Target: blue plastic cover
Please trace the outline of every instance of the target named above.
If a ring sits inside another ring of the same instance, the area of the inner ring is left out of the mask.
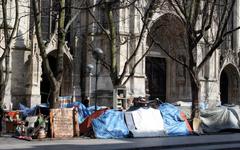
[[[159,106],[159,109],[162,115],[164,122],[164,127],[168,135],[174,136],[181,135],[189,135],[190,133],[186,125],[186,124],[182,118],[180,114],[181,112],[178,108],[173,105],[168,103],[164,103]]]
[[[47,114],[48,115],[49,110],[48,106],[44,105],[45,104],[40,104],[35,106],[31,108],[27,107],[20,103],[19,104],[19,112],[21,112],[21,113],[24,118],[28,116],[33,116],[38,114],[36,113],[40,113],[39,112],[45,115]]]
[[[95,111],[95,106],[90,106],[87,108],[90,114],[94,113]],[[105,109],[103,107],[99,106],[98,107],[97,105],[96,110]]]
[[[36,106],[32,108],[29,108],[20,103],[19,106],[19,110],[22,114],[24,118],[28,116],[32,116],[35,115],[36,111]]]
[[[97,118],[92,121],[92,124],[93,128],[96,138],[124,138],[128,136],[129,132],[129,131],[124,120],[124,113],[119,111],[113,110],[107,110],[107,111]]]

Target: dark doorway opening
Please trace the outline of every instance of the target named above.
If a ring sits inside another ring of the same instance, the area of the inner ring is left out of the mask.
[[[228,82],[228,77],[227,73],[223,70],[221,74],[220,81],[220,91],[221,95],[220,93],[221,97],[221,104],[224,105],[222,104],[227,104],[228,102],[228,84],[229,80]]]
[[[164,58],[150,57],[146,57],[146,74],[147,78],[146,89],[147,94],[151,95],[150,96],[149,99],[159,98],[160,100],[165,101],[166,97],[166,61]]]
[[[49,104],[50,92],[50,83],[48,78],[46,74],[45,73],[44,67],[42,65],[43,70],[42,74],[41,78],[42,76],[42,80],[40,84],[41,96],[41,103],[45,103]],[[52,70],[55,76],[56,71],[56,67],[57,61],[55,57],[50,55],[48,55],[49,63],[50,67]]]

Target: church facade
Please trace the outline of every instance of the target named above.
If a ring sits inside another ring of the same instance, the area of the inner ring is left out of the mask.
[[[149,96],[150,99],[159,98],[163,101],[168,102],[182,101],[187,102],[191,102],[191,85],[188,71],[181,65],[172,59],[158,46],[150,43],[149,36],[151,33],[157,42],[161,43],[163,47],[170,54],[176,58],[184,62],[188,61],[185,44],[184,29],[183,25],[173,10],[166,7],[154,10],[149,29],[143,35],[138,51],[135,58],[128,66],[128,71],[124,77],[127,78],[135,64],[140,60],[136,68],[133,76],[131,76],[125,85],[126,90],[125,94],[126,98]],[[64,76],[60,96],[75,96],[77,100],[87,96],[94,100],[96,86],[95,82],[98,77],[98,82],[97,91],[99,100],[97,105],[102,105],[113,106],[113,101],[112,93],[114,88],[108,71],[101,62],[98,67],[91,51],[95,48],[101,48],[104,53],[104,57],[106,61],[109,59],[108,42],[104,34],[97,24],[95,19],[104,25],[105,19],[104,8],[93,8],[90,13],[86,10],[81,11],[79,15],[72,24],[67,37],[64,49]],[[47,103],[49,100],[50,85],[42,67],[42,61],[34,32],[31,4],[30,0],[20,0],[20,13],[22,17],[20,21],[16,39],[12,47],[11,54],[11,74],[4,102],[7,107],[12,103],[16,108],[19,102],[32,106],[42,103]],[[227,103],[240,104],[240,74],[239,70],[240,62],[240,32],[236,31],[218,48],[204,68],[199,74],[201,85],[201,102],[207,103],[210,107],[220,103],[224,104]],[[143,25],[141,21],[141,13],[147,5],[147,1],[141,0],[136,4],[139,9],[133,7],[120,9],[116,13],[115,23],[117,32],[119,36],[117,40],[117,61],[119,72],[122,70],[126,61],[138,45],[138,40],[141,33],[141,29]],[[50,36],[53,32],[54,23],[56,18],[53,7],[56,2],[53,0],[41,0],[42,18],[42,23],[43,37],[48,41]],[[49,45],[47,52],[52,70],[56,62],[57,37],[54,38]],[[229,26],[234,27],[240,26],[240,2],[237,1],[234,8],[232,17]],[[199,62],[206,53],[208,49],[204,42],[200,42],[196,50],[197,63]],[[66,1],[67,6],[76,6],[80,5],[81,1],[76,0]],[[70,9],[65,12],[69,18],[78,12],[78,10]],[[93,64],[93,69],[90,73],[87,69],[88,64]],[[12,17],[10,20],[14,18],[14,12],[9,11]],[[11,2],[10,7],[14,7],[13,2]],[[99,71],[96,74],[96,66]],[[94,0],[92,3],[99,2]],[[96,16],[94,19],[92,15]]]

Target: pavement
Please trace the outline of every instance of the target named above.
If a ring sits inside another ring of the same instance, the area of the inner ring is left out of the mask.
[[[55,150],[53,149],[60,150],[80,150],[78,149],[85,150],[102,150],[123,149],[127,149],[140,150],[147,149],[175,150],[201,150],[210,149],[208,150],[217,149],[221,150],[226,149],[231,150],[236,149],[240,149],[240,133],[229,133],[227,134],[204,135],[198,136],[185,136],[169,137],[147,138],[136,138],[114,139],[93,139],[80,137],[76,138],[66,139],[49,139],[28,141],[20,140],[10,137],[12,136],[6,135],[0,138],[0,149],[3,150]]]

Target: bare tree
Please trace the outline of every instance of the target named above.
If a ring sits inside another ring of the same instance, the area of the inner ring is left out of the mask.
[[[186,68],[190,74],[193,109],[192,117],[199,118],[199,106],[200,88],[201,84],[200,83],[199,74],[211,57],[212,55],[226,39],[226,37],[230,35],[235,31],[239,29],[240,27],[234,28],[236,29],[227,30],[227,25],[230,19],[232,13],[235,0],[227,0],[223,1],[217,0],[173,0],[155,1],[149,1],[145,11],[141,11],[134,5],[136,1],[122,1],[115,3],[112,1],[102,3],[107,17],[107,28],[96,18],[89,8],[89,11],[91,15],[105,34],[109,42],[110,65],[106,65],[108,67],[113,86],[125,85],[129,78],[134,74],[135,68],[144,57],[148,51],[138,60],[130,71],[130,75],[125,79],[127,70],[131,61],[135,59],[139,49],[140,44],[142,41],[143,36],[146,31],[150,32],[148,28],[150,17],[157,7],[160,11],[163,5],[171,8],[171,11],[180,18],[186,32],[186,47],[188,62],[185,62],[171,55],[167,50],[162,47],[161,43],[155,40],[153,36],[149,35],[151,41],[165,51],[166,54],[172,59]],[[114,21],[115,13],[112,11],[121,8],[133,6],[141,15],[143,25],[139,37],[137,44],[130,57],[125,62],[122,72],[117,69],[117,65],[116,56],[118,43],[117,40],[120,36],[116,30],[116,23],[120,23]],[[199,59],[196,55],[196,51],[198,44],[203,41],[208,49],[207,53],[203,57],[198,64]],[[151,48],[152,43],[150,45]]]
[[[10,14],[8,14],[7,5],[9,5],[10,1],[4,0],[1,1],[2,13],[2,21],[1,28],[3,31],[3,37],[1,40],[4,44],[0,47],[3,52],[1,55],[0,60],[0,103],[3,103],[4,98],[7,84],[9,79],[10,67],[10,61],[9,56],[10,58],[10,52],[12,47],[12,43],[18,27],[19,21],[19,11],[18,0],[16,0],[14,1],[15,5],[15,9],[12,9],[16,12],[15,13],[14,23],[12,27],[9,22],[8,22]],[[13,8],[8,8],[11,9]]]
[[[42,36],[41,21],[41,10],[40,2],[42,1],[36,0],[32,0],[33,8],[34,16],[33,14],[35,25],[35,32],[37,39],[38,46],[40,50],[40,54],[42,58],[43,64],[43,69],[50,83],[50,97],[51,95],[50,107],[53,108],[57,107],[57,101],[59,97],[61,85],[62,84],[64,69],[64,48],[66,40],[66,36],[72,23],[74,22],[82,10],[87,10],[87,9],[96,7],[100,2],[101,4],[101,0],[96,4],[94,5],[87,6],[87,8],[85,4],[87,0],[83,0],[79,2],[78,6],[66,6],[68,1],[64,0],[55,1],[56,6],[51,6],[58,10],[55,12],[57,17],[56,22],[54,33],[50,36],[50,40],[47,42],[45,42]],[[55,37],[57,37],[57,56],[56,61],[57,59],[56,68],[56,72],[53,72],[52,67],[51,69],[46,51],[46,50],[51,42],[54,38]],[[68,18],[70,14],[69,13],[68,15],[66,11],[67,9],[74,10],[72,9],[77,10],[75,14],[71,14],[72,16]]]
[[[35,32],[37,39],[38,46],[40,50],[40,54],[42,58],[43,62],[43,69],[45,72],[47,76],[50,83],[51,90],[50,93],[51,99],[50,103],[50,107],[53,108],[57,107],[57,101],[59,97],[61,84],[62,82],[64,69],[63,64],[64,66],[64,47],[66,39],[66,34],[71,24],[76,17],[73,17],[73,19],[70,19],[66,24],[66,16],[65,12],[66,8],[65,0],[61,0],[57,2],[58,6],[52,6],[58,8],[57,14],[58,18],[57,17],[55,31],[51,36],[50,38],[50,42],[46,43],[43,38],[42,36],[41,23],[41,18],[40,1],[38,0],[32,0],[34,16],[35,28]],[[57,57],[56,72],[53,72],[52,68],[50,67],[48,57],[46,51],[47,48],[52,39],[53,40],[54,36],[57,36]]]
[[[122,36],[117,27],[117,25],[127,19],[125,18],[120,19],[120,21],[116,21],[116,18],[119,17],[119,10],[124,9],[136,9],[136,4],[140,0],[133,0],[131,1],[127,0],[117,1],[111,0],[113,1],[103,1],[97,6],[104,8],[102,13],[105,17],[106,22],[101,22],[98,17],[94,14],[90,8],[88,10],[89,14],[105,36],[108,44],[108,48],[107,55],[110,54],[109,61],[107,56],[101,60],[103,64],[108,71],[114,88],[120,86],[125,85],[130,78],[135,74],[135,70],[137,66],[144,58],[148,52],[151,46],[151,43],[149,49],[145,51],[146,52],[139,57],[137,57],[139,52],[141,44],[143,40],[152,15],[152,11],[156,8],[155,7],[156,0],[147,1],[147,5],[148,6],[144,7],[144,12],[140,11],[143,15],[140,21],[142,25],[139,31],[139,36],[130,36],[124,40],[126,41],[120,42],[119,40]],[[117,59],[119,52],[119,46],[124,44],[131,40],[136,40],[136,46],[132,47],[132,52],[129,57],[125,59],[124,65],[122,69],[119,68]],[[128,67],[129,69],[131,65],[131,68],[128,73]]]
[[[199,74],[207,63],[213,54],[226,39],[226,37],[230,35],[235,31],[239,29],[240,27],[234,28],[236,29],[227,30],[227,25],[230,19],[233,9],[236,0],[226,0],[222,1],[218,0],[166,0],[175,13],[180,19],[186,31],[187,45],[187,54],[189,58],[189,62],[184,62],[172,56],[166,51],[170,57],[178,63],[182,64],[188,71],[190,75],[191,82],[192,100],[192,117],[199,118],[199,111],[200,89],[201,83],[200,85]],[[209,47],[207,52],[200,61],[200,63],[196,62],[200,60],[196,55],[196,51],[198,44],[202,41]],[[155,41],[160,47],[161,47],[161,44]]]

